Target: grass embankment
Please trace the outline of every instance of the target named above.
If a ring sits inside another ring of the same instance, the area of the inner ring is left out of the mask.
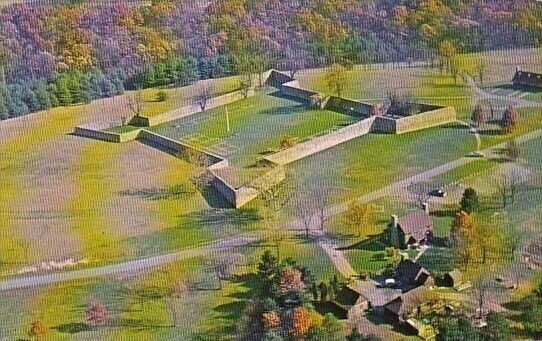
[[[23,236],[18,236],[15,231],[16,223],[10,212],[10,208],[18,206],[18,202],[25,194],[23,181],[20,175],[28,171],[27,161],[42,145],[67,132],[75,124],[77,114],[82,108],[69,107],[65,108],[56,108],[33,117],[29,120],[30,124],[19,134],[0,143],[0,243],[0,273],[10,269],[18,267],[26,261],[26,249],[33,246],[27,244]]]

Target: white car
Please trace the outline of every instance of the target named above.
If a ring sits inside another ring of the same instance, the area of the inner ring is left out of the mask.
[[[479,151],[473,151],[467,154],[468,157],[483,157],[481,158],[485,157],[485,154],[483,152]]]

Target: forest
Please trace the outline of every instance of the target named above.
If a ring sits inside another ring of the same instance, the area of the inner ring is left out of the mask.
[[[272,67],[293,71],[338,63],[348,66],[361,63],[422,60],[437,61],[451,49],[460,53],[528,46],[540,46],[542,33],[542,4],[534,0],[293,0],[193,0],[113,1],[57,1],[11,4],[0,7],[0,119],[11,118],[61,105],[71,105],[122,94],[125,90],[169,85],[182,86],[198,80],[232,75],[257,73]]]

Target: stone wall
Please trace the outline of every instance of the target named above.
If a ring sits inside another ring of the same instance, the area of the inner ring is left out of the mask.
[[[329,110],[340,112],[346,114],[359,116],[366,117],[370,116],[374,106],[370,104],[352,100],[348,99],[339,98],[332,95],[327,102],[325,108]]]
[[[299,86],[298,81],[291,81],[293,82],[286,83],[282,85],[281,90],[281,94],[285,95],[286,96],[294,97],[306,101],[310,101],[310,98],[316,95],[320,95],[318,94],[320,93],[305,89],[304,89]]]
[[[330,148],[353,139],[367,134],[372,131],[373,125],[376,117],[370,117],[330,133],[296,145],[292,147],[267,156],[263,157],[264,162],[272,164],[285,165]]]
[[[208,159],[209,164],[214,165],[218,163],[224,165],[223,161],[226,159],[216,155],[199,149],[172,139],[166,137],[146,130],[141,130],[139,135],[139,139],[144,139],[153,143],[161,146],[166,148],[173,152],[178,153],[182,152],[188,149],[194,152],[199,153]]]
[[[97,124],[93,124],[83,125],[75,127],[74,132],[75,135],[90,138],[109,142],[122,143],[130,141],[136,140],[140,133],[140,129],[135,130],[123,133],[119,133],[109,132],[104,130],[111,126],[108,124],[99,123]]]
[[[455,109],[452,107],[444,107],[425,105],[427,108],[431,108],[434,110],[411,116],[399,118],[392,118],[383,116],[379,116],[376,121],[373,130],[378,131],[396,134],[400,134],[420,130],[442,125],[456,121],[457,117]]]

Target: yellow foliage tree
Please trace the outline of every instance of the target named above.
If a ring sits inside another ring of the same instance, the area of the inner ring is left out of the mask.
[[[371,220],[371,208],[369,204],[363,204],[357,201],[358,200],[354,200],[349,203],[346,213],[346,217],[349,224],[352,229],[358,236],[362,235],[369,225]]]

